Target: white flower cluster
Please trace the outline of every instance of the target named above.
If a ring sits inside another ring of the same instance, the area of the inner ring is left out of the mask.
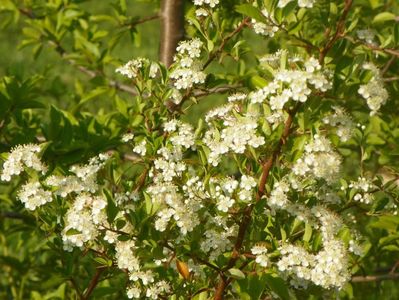
[[[265,19],[270,20],[266,23],[257,21],[258,20],[252,19],[251,20],[254,32],[257,34],[265,36],[273,37],[275,34],[279,29],[279,27],[275,25],[276,23],[272,16],[270,16],[267,10],[263,9],[261,12],[265,17]]]
[[[376,36],[375,32],[369,29],[365,29],[361,30],[357,30],[356,33],[356,34],[359,39],[364,41],[369,44],[373,45],[377,44],[375,42],[375,36]]]
[[[342,288],[344,284],[348,281],[349,277],[347,262],[347,252],[342,242],[336,240],[332,240],[325,244],[323,249],[315,255],[311,254],[301,247],[292,245],[284,245],[279,249],[282,257],[277,264],[279,271],[292,277],[294,285],[307,286],[307,281],[311,281],[315,284],[327,289],[334,288]]]
[[[170,140],[176,149],[180,146],[187,149],[194,146],[195,141],[194,138],[194,131],[192,126],[186,123],[180,121],[174,120],[172,120],[166,123],[165,123],[164,127],[165,131],[170,133],[177,132],[177,134],[173,134],[170,138]]]
[[[76,175],[61,176],[57,175],[53,175],[49,176],[46,180],[46,185],[51,186],[56,188],[55,194],[60,196],[64,198],[73,193],[78,194],[83,192],[94,193],[98,190],[97,179],[97,173],[105,164],[109,158],[108,154],[100,154],[99,156],[91,158],[88,164],[84,165],[75,165],[71,167],[69,171]]]
[[[202,6],[207,5],[212,8],[213,8],[217,5],[219,4],[219,0],[192,0],[194,1],[194,5],[198,6]]]
[[[228,97],[228,102],[239,102],[244,101],[247,97],[247,95],[243,93],[239,92],[233,94]]]
[[[288,244],[282,245],[279,249],[282,258],[277,262],[278,269],[286,276],[292,276],[294,285],[299,285],[306,286],[308,281],[327,289],[332,288],[342,288],[345,283],[349,280],[350,276],[348,266],[347,251],[344,244],[335,237],[342,225],[341,220],[336,216],[323,207],[317,206],[310,210],[311,214],[319,220],[323,241],[323,249],[316,254],[311,254],[301,247]]]
[[[21,202],[24,203],[25,207],[30,210],[34,210],[38,207],[43,205],[53,200],[52,193],[49,191],[44,190],[42,186],[39,181],[31,181],[22,186],[21,190],[18,193],[18,197]]]
[[[193,230],[199,223],[198,210],[202,207],[201,200],[203,199],[196,196],[197,192],[193,193],[191,189],[197,189],[199,193],[205,194],[202,182],[198,180],[200,178],[196,178],[188,181],[183,189],[184,193],[180,193],[177,186],[171,184],[167,185],[166,183],[160,183],[151,186],[146,190],[150,196],[153,204],[162,207],[157,213],[158,218],[155,223],[155,228],[160,231],[165,231],[168,224],[173,217],[182,234],[185,235]]]
[[[212,226],[213,224],[212,228],[206,230],[204,236],[204,240],[201,242],[200,247],[203,252],[208,253],[210,260],[215,260],[218,256],[231,249],[233,246],[232,238],[237,236],[238,230],[238,224],[228,225],[227,218],[220,216],[216,216],[211,220]]]
[[[385,104],[388,98],[388,92],[385,88],[381,77],[380,72],[377,67],[370,63],[362,65],[364,69],[369,70],[374,74],[367,84],[361,85],[357,92],[366,100],[367,104],[371,111],[369,115],[375,115],[384,103]]]
[[[312,8],[316,1],[317,0],[298,0],[298,5],[299,7],[308,8]],[[286,6],[289,3],[293,1],[294,0],[279,0],[278,5],[278,7],[282,8]]]
[[[3,165],[3,169],[1,173],[1,181],[10,181],[13,175],[20,175],[25,169],[25,167],[32,169],[43,174],[47,173],[47,167],[41,161],[38,155],[41,151],[41,146],[34,144],[28,144],[24,145],[19,145],[12,149]]]
[[[137,78],[139,74],[140,71],[149,66],[150,68],[149,73],[149,77],[151,78],[155,78],[158,71],[158,65],[155,63],[150,62],[148,59],[139,57],[135,59],[131,60],[124,65],[116,69],[116,72],[121,74],[131,79]]]
[[[127,288],[127,295],[130,300],[131,298],[139,299],[144,296],[148,299],[159,299],[160,296],[170,292],[170,287],[168,283],[162,280],[155,283],[155,274],[150,270],[144,271],[140,264],[140,261],[135,252],[137,248],[136,244],[134,240],[130,240],[126,241],[118,241],[115,246],[116,254],[115,256],[118,267],[123,270],[127,270],[129,273],[129,279],[134,283]],[[146,291],[143,296],[142,289],[140,287],[139,282],[145,287]]]
[[[309,84],[313,86],[317,90],[323,92],[331,88],[331,84],[324,73],[322,73],[320,63],[314,58],[312,57],[304,62],[304,70],[280,70],[276,71],[273,81],[263,88],[251,93],[249,96],[252,103],[262,103],[267,99],[272,111],[281,115],[284,105],[291,99],[298,102],[306,102],[312,91]]]
[[[349,246],[348,250],[358,256],[363,256],[364,252],[362,247],[358,242],[354,240],[350,240],[349,242]]]
[[[268,205],[273,208],[285,208],[289,205],[289,200],[287,194],[289,192],[290,188],[289,184],[283,180],[279,182],[274,183],[273,189],[270,194],[270,196],[268,200]]]
[[[257,245],[251,248],[251,253],[256,256],[256,263],[263,267],[267,267],[270,263],[269,258],[267,255],[268,250],[267,249],[264,245]]]
[[[334,113],[327,116],[323,118],[323,122],[331,126],[336,129],[336,133],[342,142],[346,142],[347,141],[351,138],[355,125],[348,114],[347,114],[343,108],[335,106],[334,108],[333,106],[334,112]]]
[[[227,177],[222,179],[211,178],[211,182],[214,187],[214,192],[211,192],[211,196],[216,199],[217,207],[218,211],[226,212],[235,204],[235,200],[236,196],[240,201],[248,202],[253,199],[253,191],[257,184],[256,180],[252,176],[244,175],[241,178],[240,182],[231,177]]]
[[[193,230],[199,223],[199,219],[197,212],[202,206],[201,202],[202,198],[197,195],[205,195],[203,183],[196,177],[187,180],[186,184],[182,188],[181,192],[177,186],[172,183],[172,179],[181,178],[186,168],[186,164],[182,161],[183,157],[183,150],[186,150],[194,146],[194,134],[192,126],[180,121],[172,120],[164,124],[164,129],[169,135],[169,139],[171,147],[163,147],[156,152],[161,156],[154,160],[154,168],[150,173],[150,177],[153,177],[154,184],[147,188],[147,192],[151,197],[152,204],[161,209],[157,213],[158,218],[155,223],[155,228],[160,231],[164,231],[172,218],[174,219],[182,234],[184,235]]]
[[[146,146],[147,142],[144,138],[142,141],[133,148],[133,152],[134,152],[142,156],[145,156],[147,151],[147,150]]]
[[[293,174],[300,176],[310,176],[310,178],[323,179],[328,183],[334,182],[337,178],[340,170],[341,158],[333,149],[330,141],[324,137],[316,134],[313,140],[305,146],[305,153],[295,163],[293,167]]]
[[[65,226],[62,232],[62,237],[64,244],[64,250],[72,251],[73,247],[82,247],[86,242],[95,240],[99,233],[99,226],[106,223],[106,215],[104,210],[107,205],[107,201],[101,196],[93,196],[87,193],[81,193],[75,198],[74,202],[67,212],[65,218]]]
[[[219,164],[221,156],[229,152],[240,154],[244,153],[247,147],[250,146],[254,148],[258,148],[266,142],[263,137],[257,134],[258,122],[258,118],[250,114],[242,116],[238,116],[238,107],[232,103],[230,103],[208,113],[206,119],[211,128],[205,134],[203,141],[207,147],[211,150],[208,157],[209,163],[216,167]],[[214,119],[219,119],[223,121],[223,128],[220,132],[215,126],[211,126],[210,121]]]
[[[373,186],[372,182],[368,179],[364,177],[359,177],[357,181],[353,181],[349,184],[349,188],[354,189],[357,191],[353,198],[353,200],[359,202],[367,204],[371,204],[374,200],[374,196],[370,191]]]
[[[179,90],[191,88],[196,84],[205,83],[206,74],[202,70],[202,66],[199,58],[201,54],[201,50],[203,43],[197,38],[194,39],[180,42],[180,43],[176,50],[178,52],[174,58],[175,63],[171,73],[170,78],[174,80],[174,84],[175,88]]]
[[[123,135],[121,139],[121,141],[125,143],[129,142],[134,138],[134,134],[132,133],[127,133]]]
[[[194,4],[194,5],[199,6],[201,7],[196,10],[196,16],[199,17],[205,17],[209,15],[209,10],[214,8],[219,4],[219,0],[193,0]]]

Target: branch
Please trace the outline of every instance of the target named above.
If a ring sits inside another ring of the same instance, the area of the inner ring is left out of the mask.
[[[398,280],[399,278],[399,273],[387,273],[389,274],[378,275],[360,276],[356,276],[352,277],[351,281],[354,283],[371,282],[377,282],[387,280]]]
[[[99,282],[99,280],[103,271],[106,269],[102,268],[97,268],[94,276],[90,282],[88,287],[86,291],[82,297],[82,300],[86,300],[90,299],[90,297],[93,291]]]
[[[160,52],[160,61],[168,67],[173,63],[173,58],[177,47],[180,40],[182,40],[184,36],[184,0],[162,0],[161,9],[161,29]]]
[[[35,220],[32,216],[28,215],[25,215],[21,213],[17,212],[4,212],[0,213],[0,220],[3,219],[7,219],[22,220],[28,222],[34,222]]]
[[[290,133],[294,117],[300,106],[300,102],[295,107],[289,114],[284,126],[284,129],[277,146],[268,160],[263,163],[262,168],[262,173],[260,181],[257,195],[256,202],[260,201],[260,200],[265,193],[265,186],[270,173],[270,171],[273,166],[278,159],[283,146],[285,144],[288,137]],[[246,232],[247,232],[251,219],[251,215],[254,207],[254,205],[248,205],[244,210],[243,217],[239,226],[239,230],[235,244],[232,253],[232,255],[227,265],[223,270],[227,270],[233,267],[238,259],[240,254],[240,250],[244,241]],[[222,300],[226,288],[230,282],[225,280],[224,276],[221,275],[221,277],[215,291],[215,300]]]
[[[383,48],[377,45],[372,44],[364,42],[359,40],[355,40],[355,39],[349,36],[344,36],[344,38],[354,44],[358,44],[366,47],[374,51],[380,51],[384,53],[392,55],[396,57],[399,57],[399,50],[390,48]]]
[[[345,22],[353,2],[353,0],[345,0],[345,3],[343,12],[339,19],[337,24],[335,33],[322,49],[320,51],[319,60],[320,64],[323,64],[324,62],[325,57],[330,50],[338,39],[342,38],[345,28]]]
[[[159,14],[155,14],[155,15],[144,17],[135,21],[128,23],[123,24],[123,26],[127,26],[131,28],[135,27],[136,26],[150,21],[155,20],[160,18],[160,16]]]
[[[237,34],[242,31],[245,26],[248,26],[250,18],[245,18],[238,26],[237,28],[223,39],[221,44],[216,51],[212,52],[209,57],[207,61],[205,63],[203,67],[203,69],[206,69],[211,62],[222,52],[228,41],[232,38]]]

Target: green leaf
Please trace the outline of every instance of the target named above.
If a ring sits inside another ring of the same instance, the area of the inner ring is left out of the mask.
[[[101,87],[97,87],[89,92],[87,95],[82,98],[78,105],[75,109],[79,108],[84,104],[93,99],[105,93],[109,90],[109,88],[105,86],[99,86]]]
[[[244,15],[252,18],[260,22],[267,22],[267,20],[265,16],[263,15],[259,9],[250,4],[243,4],[235,7],[235,10],[240,13]]]
[[[288,300],[292,299],[290,296],[289,291],[286,285],[284,280],[275,274],[273,273],[262,274],[262,281],[265,281],[268,287],[282,299],[284,300]]]
[[[373,19],[372,23],[374,24],[383,23],[389,21],[393,21],[397,18],[396,17],[393,13],[387,12],[384,12],[377,14]]]
[[[305,226],[305,231],[303,237],[303,241],[308,242],[310,241],[312,234],[312,228],[310,224],[308,223],[306,223]]]
[[[241,270],[234,268],[232,268],[228,270],[229,275],[234,278],[237,279],[245,279],[245,275]]]
[[[110,191],[104,188],[103,191],[104,194],[107,200],[107,205],[106,209],[107,213],[107,219],[109,223],[112,223],[115,219],[115,218],[118,213],[118,209],[113,199],[112,195]]]
[[[71,235],[75,235],[80,234],[82,233],[78,230],[72,228],[70,229],[66,232],[66,234],[67,236]]]
[[[268,83],[268,81],[258,75],[257,75],[250,77],[250,83],[253,87],[257,88],[261,88],[265,87]]]

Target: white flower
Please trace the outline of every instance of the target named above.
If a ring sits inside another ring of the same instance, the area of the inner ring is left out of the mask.
[[[331,126],[336,129],[336,133],[339,137],[341,141],[345,142],[349,140],[351,138],[353,130],[355,127],[354,123],[351,119],[349,115],[345,112],[343,108],[337,107],[333,107],[334,111],[334,114],[331,114],[323,118],[323,122]]]
[[[220,110],[214,110],[212,114],[207,117],[218,118],[223,115],[224,122],[223,123],[224,127],[220,133],[214,126],[208,131],[205,134],[203,141],[210,149],[211,151],[208,158],[209,163],[216,167],[219,164],[220,156],[231,151],[232,152],[241,154],[245,152],[247,146],[251,146],[256,149],[265,143],[264,137],[258,135],[256,130],[258,126],[257,121],[258,118],[251,115],[245,116],[239,118],[231,112],[229,108],[224,107]],[[227,106],[233,105],[231,103]]]
[[[323,137],[318,135],[314,135],[314,140],[309,143],[305,146],[305,152],[303,156],[297,160],[293,167],[293,171],[295,175],[302,176],[309,176],[320,179],[322,178],[329,183],[331,183],[337,179],[340,168],[341,160],[338,154],[333,151],[330,141]]]
[[[3,165],[3,169],[1,175],[1,180],[6,181],[10,181],[12,176],[21,174],[24,170],[25,167],[32,169],[43,174],[47,173],[47,167],[41,161],[38,155],[42,149],[39,145],[31,144],[27,144],[25,145],[19,145],[12,149]]]
[[[164,124],[164,130],[167,132],[174,132],[177,130],[177,126],[178,122],[175,120],[171,120],[165,123]]]
[[[142,140],[140,143],[133,148],[133,152],[134,152],[140,155],[145,156],[147,150],[146,148],[146,144],[147,144],[146,140]]]
[[[276,22],[271,15],[270,17],[269,15],[268,10],[264,9],[260,12],[265,16],[265,20],[266,19],[270,18],[271,21],[267,23],[260,22],[254,19],[251,20],[255,33],[266,36],[273,37],[274,35],[279,29],[278,27],[274,25]]]
[[[46,191],[42,188],[41,184],[37,181],[32,181],[22,186],[21,190],[18,193],[18,197],[22,203],[24,203],[25,207],[30,210],[34,210],[38,207],[43,205],[53,200],[51,191]]]
[[[228,102],[239,102],[245,100],[247,97],[247,95],[243,93],[237,93],[230,95],[228,98]]]
[[[363,254],[363,250],[361,246],[355,241],[354,240],[350,240],[349,243],[349,248],[348,250],[358,256],[362,256]]]
[[[308,8],[312,8],[314,4],[317,1],[315,0],[298,0],[298,6],[301,7]]]
[[[137,287],[136,286],[132,286],[127,289],[127,295],[129,299],[136,298],[134,299],[139,299],[141,294],[141,290]]]
[[[363,64],[363,69],[372,70],[373,76],[367,84],[361,85],[357,92],[366,100],[367,104],[371,111],[369,115],[375,115],[384,103],[385,104],[389,96],[387,91],[384,86],[383,82],[381,78],[380,72],[377,67],[370,63]]]
[[[122,136],[121,140],[126,143],[130,141],[134,138],[134,134],[132,133],[127,133]]]
[[[143,68],[145,64],[149,64],[149,60],[145,58],[138,58],[133,60],[132,60],[122,66],[117,68],[116,72],[121,74],[131,79],[137,77],[138,75],[139,70]]]
[[[281,111],[287,102],[291,100],[302,102],[306,102],[312,92],[310,84],[317,90],[322,91],[326,91],[332,87],[331,83],[324,72],[322,72],[320,64],[315,58],[312,57],[303,63],[305,70],[294,69],[296,70],[282,69],[276,70],[274,76],[274,80],[263,88],[251,93],[249,96],[251,103],[262,103],[268,100],[272,113],[279,113],[281,116]],[[270,58],[270,57],[263,58],[263,61],[269,62],[273,65],[276,58],[280,59],[282,51],[281,51]],[[271,120],[274,123],[273,117]]]
[[[365,29],[361,30],[357,30],[356,33],[357,37],[361,40],[364,40],[366,43],[374,45],[375,43],[375,34],[372,30],[368,29]]]
[[[128,272],[133,272],[141,270],[140,269],[140,264],[138,259],[135,254],[136,245],[134,240],[130,240],[126,241],[117,241],[115,246],[116,254],[115,256],[117,264],[119,269],[126,269],[130,271]]]
[[[200,8],[195,11],[197,17],[203,17],[201,16],[205,17],[209,15],[208,11],[206,9]]]
[[[198,6],[202,6],[207,5],[212,8],[214,8],[218,3],[219,5],[219,0],[194,0],[194,5]]]
[[[257,183],[255,179],[252,177],[251,176],[243,175],[241,178],[240,187],[245,190],[250,191],[255,187],[256,187]]]
[[[227,212],[229,208],[233,206],[235,202],[234,199],[233,199],[229,197],[224,195],[220,195],[217,200],[217,206],[218,210],[225,212]]]

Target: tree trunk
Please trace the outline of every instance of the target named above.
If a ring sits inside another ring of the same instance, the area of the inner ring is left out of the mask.
[[[166,65],[166,66],[170,66],[172,64],[174,55],[179,41],[183,39],[184,35],[184,0],[162,0],[161,7],[161,29],[160,52],[160,61]]]

